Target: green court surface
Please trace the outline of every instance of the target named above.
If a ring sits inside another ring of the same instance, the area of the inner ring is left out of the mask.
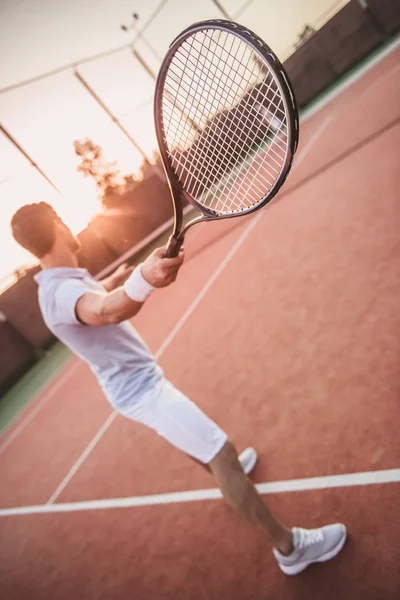
[[[12,388],[0,401],[0,432],[2,432],[7,426],[24,407],[58,370],[72,354],[62,343],[56,343],[51,349],[46,352],[45,356],[30,369]]]

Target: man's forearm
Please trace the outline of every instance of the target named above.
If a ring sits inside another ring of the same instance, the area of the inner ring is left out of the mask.
[[[123,287],[120,287],[108,293],[90,292],[81,297],[78,301],[76,307],[76,312],[80,321],[88,325],[96,326],[100,326],[119,323],[135,316],[139,311],[143,304],[135,301],[128,297]]]
[[[117,323],[134,317],[139,311],[144,304],[133,300],[128,297],[123,287],[119,287],[101,297],[100,307],[99,308],[101,317],[112,323]]]
[[[113,289],[105,295],[101,295],[99,310],[101,318],[114,322],[120,322],[131,318],[137,314],[143,303],[155,288],[147,282],[144,278],[141,271],[141,264],[130,274],[123,287],[118,287],[115,285],[117,280],[121,281],[121,276],[117,277],[115,272],[106,282],[106,286],[115,286],[116,289]]]

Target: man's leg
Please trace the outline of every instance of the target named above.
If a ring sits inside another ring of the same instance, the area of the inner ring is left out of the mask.
[[[167,381],[163,380],[156,387],[131,405],[123,407],[122,414],[151,428],[173,445],[210,469],[227,502],[252,524],[265,534],[274,545],[273,552],[282,571],[289,575],[297,574],[313,563],[331,559],[340,551],[346,540],[346,527],[339,523],[309,530],[295,527],[290,530],[279,522],[272,514],[243,470],[234,447],[220,428],[191,401]]]
[[[162,381],[157,389],[132,406],[132,411],[125,415],[149,426],[175,446],[183,451],[200,464],[213,475],[223,495],[229,503],[233,507],[251,523],[267,535],[277,549],[286,554],[292,550],[292,532],[273,517],[255,488],[244,472],[234,448],[223,431],[189,399],[167,381]]]
[[[218,454],[208,463],[212,473],[226,501],[242,515],[248,521],[268,536],[273,545],[283,554],[288,554],[292,552],[293,548],[292,532],[278,521],[272,514],[252,483],[244,473],[238,459],[237,453],[231,442],[227,441]]]

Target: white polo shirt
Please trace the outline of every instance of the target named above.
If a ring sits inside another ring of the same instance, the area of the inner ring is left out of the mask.
[[[78,299],[89,291],[104,290],[103,286],[90,275],[86,269],[62,267],[43,270],[34,277],[39,285],[39,302],[44,320],[51,332],[76,354],[89,364],[110,402],[116,409],[125,408],[131,403],[139,399],[141,395],[157,385],[163,377],[163,372],[157,364],[146,345],[130,322],[95,327],[84,325],[78,321],[75,310]]]

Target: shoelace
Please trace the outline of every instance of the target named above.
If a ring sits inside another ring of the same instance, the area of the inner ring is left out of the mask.
[[[324,537],[321,529],[317,529],[307,530],[299,528],[299,533],[300,537],[298,546],[301,550],[301,548],[307,547],[317,542],[324,542]]]

